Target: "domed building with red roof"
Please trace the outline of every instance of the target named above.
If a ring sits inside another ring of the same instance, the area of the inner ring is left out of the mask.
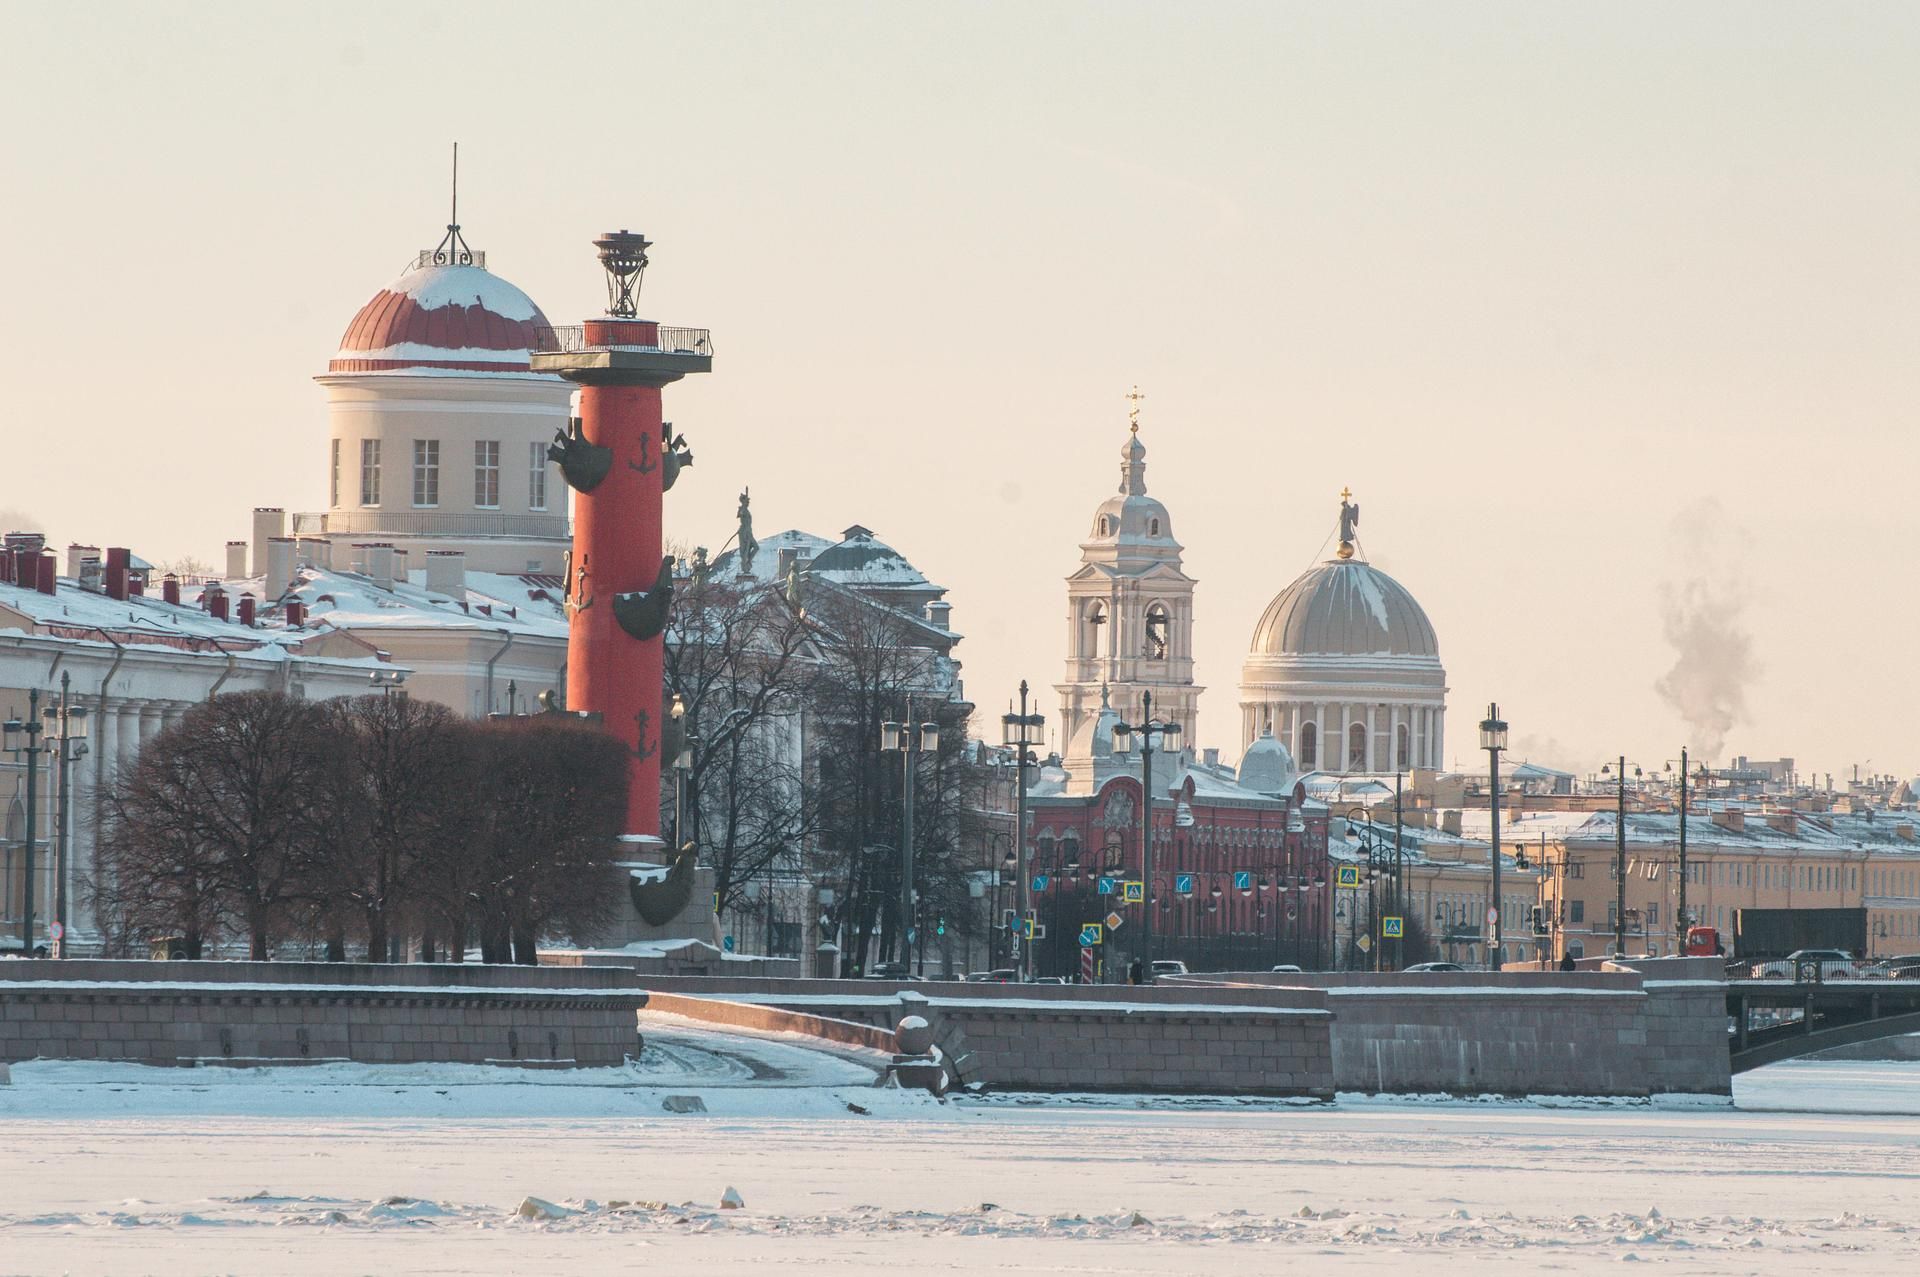
[[[302,554],[343,570],[364,562],[371,545],[390,546],[400,570],[423,570],[428,553],[461,552],[468,570],[553,576],[562,572],[568,537],[566,489],[546,457],[546,448],[568,417],[571,388],[562,378],[532,371],[529,356],[551,330],[542,311],[526,293],[486,268],[485,254],[468,250],[454,227],[439,249],[422,251],[398,279],[377,291],[353,317],[319,382],[329,395],[327,510],[294,515],[293,535],[311,543]]]

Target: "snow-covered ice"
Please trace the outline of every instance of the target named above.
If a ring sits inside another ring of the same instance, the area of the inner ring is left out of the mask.
[[[444,1066],[179,1071],[65,1062],[20,1064],[0,1094],[0,1273],[606,1272],[630,1269],[701,1273],[963,1271],[1021,1273],[1432,1272],[1591,1273],[1638,1260],[1686,1273],[1881,1274],[1911,1270],[1920,1255],[1913,1186],[1920,1177],[1920,1064],[1795,1063],[1740,1077],[1734,1100],[1592,1105],[1344,1099],[1334,1105],[1018,1097],[949,1101],[873,1085],[867,1064],[774,1037],[725,1037],[689,1026],[652,1024],[644,1059],[624,1069],[551,1072]],[[667,1113],[668,1095],[699,1095],[707,1112]],[[729,1189],[745,1204],[722,1210]]]

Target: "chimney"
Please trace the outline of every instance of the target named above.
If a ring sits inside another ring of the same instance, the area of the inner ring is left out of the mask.
[[[132,575],[130,571],[130,550],[124,547],[109,547],[106,552],[104,586],[106,594],[112,599],[123,600],[129,596]]]
[[[393,581],[397,584],[410,584],[410,569],[406,550],[402,547],[396,547],[393,551],[393,562],[391,570]]]
[[[427,593],[452,599],[464,597],[465,586],[464,552],[455,550],[427,550],[425,557],[425,588]]]
[[[1457,836],[1461,834],[1462,826],[1461,812],[1457,809],[1449,809],[1441,814],[1441,829],[1443,833]]]
[[[4,547],[9,550],[18,550],[37,554],[45,545],[45,537],[42,533],[14,531],[6,533],[4,537]]]
[[[121,598],[144,598],[145,578],[142,574],[133,573],[125,576],[125,591]]]
[[[238,606],[238,623],[251,629],[255,625],[256,603],[255,596],[251,592],[241,595]]]
[[[1894,830],[1896,838],[1909,842],[1915,841],[1915,828],[1913,824],[1908,822],[1897,823]]]
[[[103,590],[103,570],[98,551],[94,551],[80,560],[77,582],[82,590],[100,594]]]
[[[367,543],[356,547],[362,554],[363,571],[378,588],[391,590],[393,585],[393,548],[390,543]]]
[[[299,563],[312,567],[331,570],[333,563],[333,543],[325,538],[302,538],[298,540],[296,556]]]
[[[229,580],[242,580],[248,576],[247,568],[248,542],[231,540],[225,543],[225,577]]]
[[[302,601],[295,599],[287,601],[284,611],[285,622],[288,628],[296,629],[303,628],[306,610],[305,605]]]
[[[1725,809],[1712,813],[1711,822],[1715,825],[1733,832],[1741,833],[1745,832],[1745,813],[1737,809]]]
[[[267,572],[271,561],[269,541],[285,536],[285,516],[282,507],[255,507],[252,516],[252,575],[259,576]]]
[[[1796,815],[1792,812],[1783,810],[1767,813],[1766,818],[1767,825],[1778,832],[1789,835],[1797,834],[1798,823]]]
[[[224,590],[219,582],[208,582],[203,588],[201,599],[202,606],[215,620],[225,621],[229,619],[228,600]]]
[[[942,600],[937,600],[927,604],[927,618],[930,623],[942,631],[951,631],[950,616],[952,608],[951,604]]]
[[[179,606],[181,600],[180,584],[177,576],[170,572],[164,576],[162,584],[162,594],[163,602]]]
[[[1202,756],[1204,764],[1210,767],[1218,766],[1220,750],[1216,747],[1208,747],[1202,750]]]
[[[54,595],[56,591],[57,571],[57,559],[53,553],[44,551],[36,556],[37,588],[41,594]]]
[[[269,537],[267,544],[266,568],[262,597],[269,599],[277,599],[294,583],[296,575],[295,560],[296,545],[292,539],[284,536]]]
[[[76,543],[70,543],[66,551],[66,576],[76,581],[82,577],[82,563],[89,557],[98,559],[100,552],[98,547],[86,546]]]

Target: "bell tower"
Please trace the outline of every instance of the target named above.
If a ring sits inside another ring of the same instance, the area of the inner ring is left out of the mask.
[[[1104,693],[1121,715],[1138,714],[1141,691],[1152,691],[1156,716],[1179,722],[1191,737],[1201,687],[1193,682],[1193,595],[1196,582],[1182,570],[1182,546],[1174,539],[1167,507],[1146,493],[1146,448],[1139,438],[1139,399],[1137,388],[1130,396],[1129,432],[1120,454],[1121,470],[1118,492],[1095,510],[1079,568],[1067,578],[1067,657],[1064,681],[1055,686],[1060,696],[1060,748],[1070,754],[1076,733],[1100,713]]]

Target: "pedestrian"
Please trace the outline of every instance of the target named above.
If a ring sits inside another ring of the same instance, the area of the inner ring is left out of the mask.
[[[1143,961],[1136,956],[1131,962],[1128,968],[1128,978],[1129,984],[1137,986],[1145,983],[1145,970]]]
[[[1575,959],[1572,954],[1569,952],[1564,954],[1562,959],[1559,965],[1559,969],[1564,972],[1572,972],[1577,970],[1577,964]]]

